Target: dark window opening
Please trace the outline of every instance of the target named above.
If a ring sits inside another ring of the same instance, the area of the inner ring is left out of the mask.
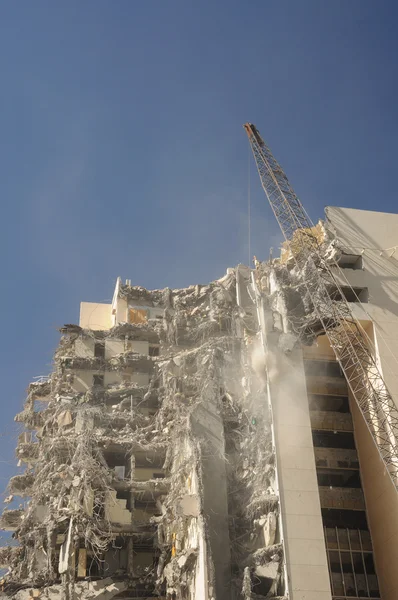
[[[335,448],[346,449],[355,449],[355,442],[354,438],[353,433],[349,432],[336,432],[328,431],[312,430],[313,443],[315,447]]]
[[[118,500],[126,500],[126,509],[131,511],[131,493],[128,491],[117,491],[116,498]]]
[[[121,537],[117,537],[114,539],[110,548],[111,549],[119,550],[127,547],[127,541],[125,537],[119,536]]]
[[[305,373],[310,376],[331,377],[343,377],[343,374],[339,364],[337,361],[313,360],[306,360],[304,363]]]
[[[94,376],[93,374],[93,385],[96,386],[104,386],[104,375],[99,374],[95,374]]]
[[[359,461],[354,459],[350,458],[350,460],[337,460],[337,466],[340,469],[359,469]],[[319,468],[324,467],[328,467],[328,460],[323,458],[319,458],[315,457],[316,461],[316,467]],[[333,466],[335,466],[336,462],[334,459],[333,462]]]
[[[160,347],[158,346],[149,346],[149,356],[154,357],[156,357],[160,355]]]
[[[146,543],[146,541],[136,541],[134,544],[134,554],[141,553],[155,553],[155,549],[153,544],[149,539]]]
[[[118,574],[126,573],[128,560],[127,542],[127,538],[121,537],[117,537],[108,548],[104,556],[103,571],[105,576],[112,576]]]
[[[165,457],[161,455],[153,456],[151,457],[137,453],[135,456],[135,467],[138,468],[148,468],[146,469],[153,468],[158,469],[162,469],[165,461]]]
[[[117,467],[125,467],[124,475],[124,479],[128,479],[130,476],[130,458],[123,454],[119,452],[110,452],[104,451],[104,458],[110,470],[113,470]],[[121,479],[116,472],[115,473],[115,478]]]
[[[163,479],[165,478],[165,474],[163,473],[158,472],[154,472],[153,475],[153,479]]]
[[[103,560],[101,555],[95,556],[90,554],[87,558],[87,565],[86,572],[87,576],[94,579],[103,575]]]
[[[340,301],[344,298],[348,302],[356,303],[360,302],[363,303],[367,303],[369,295],[368,292],[368,288],[353,288],[349,286],[341,286],[341,293],[337,288],[333,288],[330,293],[333,300]]]
[[[155,513],[160,512],[156,504],[156,500],[142,500],[134,499],[134,508],[144,510],[146,511]]]
[[[309,395],[309,404],[310,410],[328,412],[350,413],[349,402],[348,397],[337,396],[321,395]]]
[[[343,253],[340,257],[337,262],[340,268],[357,270],[363,268],[363,262],[362,255],[346,254]]]
[[[105,345],[103,342],[99,342],[94,344],[94,357],[104,359],[105,357]]]
[[[366,571],[367,573],[371,574],[375,574],[376,572],[372,553],[366,553],[364,556],[364,560]]]
[[[265,577],[259,576],[254,573],[252,576],[252,583],[251,587],[253,593],[263,596],[267,596],[270,590],[273,583],[274,583],[274,579]]]
[[[368,526],[365,511],[356,510],[340,509],[322,508],[322,519],[325,527],[336,527],[350,529],[368,530]]]
[[[318,486],[352,488],[361,488],[361,483],[359,471],[355,470],[323,469],[319,469],[317,472]]]

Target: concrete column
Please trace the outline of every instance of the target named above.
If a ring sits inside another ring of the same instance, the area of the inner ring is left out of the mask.
[[[305,377],[301,350],[297,349],[287,355],[277,348],[278,334],[270,334],[267,341],[270,353],[274,355],[274,367],[270,383],[270,393],[273,410],[279,491],[287,567],[291,600],[332,600],[331,592],[316,471]]]
[[[133,537],[129,537],[127,551],[127,572],[129,577],[132,577],[134,573],[134,568]],[[130,458],[130,482],[133,483],[135,471],[135,457],[133,454]],[[134,493],[130,490],[130,502],[131,518],[132,524],[134,521]]]
[[[204,401],[196,409],[192,417],[192,428],[195,435],[200,442],[202,460],[199,471],[201,471],[201,482],[203,486],[202,498],[204,518],[207,528],[206,532],[209,552],[214,565],[215,594],[216,600],[231,600],[231,565],[228,514],[227,478],[224,453],[225,445],[223,423],[215,401]],[[207,553],[203,548],[204,557]],[[211,571],[208,578],[211,580]]]

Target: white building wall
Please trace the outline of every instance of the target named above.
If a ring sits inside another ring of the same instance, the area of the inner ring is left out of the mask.
[[[80,315],[79,324],[82,328],[96,330],[109,330],[112,326],[111,304],[85,302],[81,302],[80,307]]]
[[[398,215],[371,211],[333,207],[327,207],[325,212],[340,245],[344,247],[348,253],[362,255],[363,268],[359,270],[344,269],[344,275],[352,287],[366,287],[369,291],[369,302],[363,304],[363,309],[357,304],[352,303],[356,316],[364,321],[372,322],[380,365],[389,390],[398,406]],[[345,280],[341,277],[341,284],[348,285]]]
[[[297,349],[288,354],[280,351],[278,345],[280,333],[274,330],[274,321],[272,312],[266,308],[257,310],[266,350],[265,355],[267,366],[268,386],[273,416],[273,425],[276,459],[277,484],[280,503],[280,535],[284,547],[288,588],[290,600],[332,600],[318,488],[306,383],[301,350]],[[248,274],[239,266],[238,273],[238,301],[243,305],[250,306],[250,298],[243,288],[248,281]]]
[[[374,338],[376,349],[375,357],[378,362],[389,390],[398,407],[398,215],[378,212],[332,207],[327,207],[326,212],[327,219],[339,242],[349,253],[362,255],[363,270],[344,269],[344,275],[353,287],[367,287],[369,291],[369,302],[362,307],[358,304],[351,304],[355,314],[360,319],[370,336]],[[356,405],[355,400],[351,397],[351,406],[357,447],[361,468],[361,474],[373,544],[376,567],[379,580],[380,590],[383,600],[396,600],[398,596],[398,571],[396,567],[398,560],[398,494],[386,471],[367,427]],[[347,285],[343,277],[340,283]]]
[[[126,345],[126,350],[131,352],[135,352],[144,355],[149,355],[149,342],[145,341],[135,340],[129,340]]]
[[[125,346],[125,341],[121,339],[105,339],[105,359],[107,360],[115,356],[124,352]]]
[[[280,352],[273,346],[271,337],[269,350],[273,353],[277,367],[270,380],[270,393],[273,410],[278,480],[283,531],[290,595],[291,600],[332,600],[317,480],[308,401],[305,377],[301,351],[297,350],[288,355]]]

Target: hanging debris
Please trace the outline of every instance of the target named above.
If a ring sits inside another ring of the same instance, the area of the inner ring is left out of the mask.
[[[9,570],[2,583],[4,594],[19,600],[35,597],[72,598],[160,597],[169,599],[204,598],[204,589],[210,599],[277,597],[284,593],[283,552],[279,534],[279,503],[275,482],[275,461],[266,387],[265,360],[257,361],[258,341],[255,307],[246,290],[247,302],[242,300],[245,284],[237,295],[238,270],[230,269],[225,277],[208,285],[196,285],[182,290],[148,290],[118,283],[115,312],[124,310],[126,321],[118,320],[111,329],[93,330],[69,324],[60,329],[62,336],[54,357],[54,370],[48,378],[30,385],[24,409],[15,419],[27,427],[19,442],[16,455],[26,466],[26,472],[11,479],[9,489],[12,494],[28,498],[24,509],[4,511],[0,526],[13,532],[19,546],[1,551]]]

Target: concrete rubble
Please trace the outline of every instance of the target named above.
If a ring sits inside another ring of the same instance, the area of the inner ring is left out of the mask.
[[[280,350],[287,353],[302,336],[285,319],[286,311],[307,310],[299,285],[291,291],[294,272],[284,264],[258,264],[255,274],[244,266],[229,270],[224,277],[208,285],[194,285],[186,289],[150,291],[140,287],[119,284],[116,302],[124,302],[137,322],[117,322],[111,329],[93,330],[70,324],[61,327],[61,340],[54,357],[54,368],[48,379],[30,385],[24,409],[15,418],[27,428],[18,443],[17,456],[26,466],[26,472],[10,479],[9,494],[27,499],[25,510],[6,509],[1,518],[1,528],[11,530],[19,546],[1,549],[2,564],[8,564],[8,572],[1,584],[4,596],[20,600],[35,598],[71,599],[152,598],[211,600],[285,598],[286,588],[272,430],[272,416],[267,391],[267,370],[272,372],[272,361],[262,345],[255,298],[255,289],[266,301],[271,330],[278,331]],[[159,314],[152,318],[155,307]]]
[[[268,309],[272,312],[275,328],[283,332],[278,343],[283,352],[290,351],[298,339],[303,345],[312,345],[317,336],[324,332],[324,325],[329,329],[339,326],[334,316],[333,304],[335,300],[342,300],[337,285],[340,283],[330,270],[330,265],[336,265],[345,253],[329,222],[320,221],[310,230],[296,230],[292,240],[283,244],[281,258],[272,259],[266,262],[256,261],[256,282]]]

